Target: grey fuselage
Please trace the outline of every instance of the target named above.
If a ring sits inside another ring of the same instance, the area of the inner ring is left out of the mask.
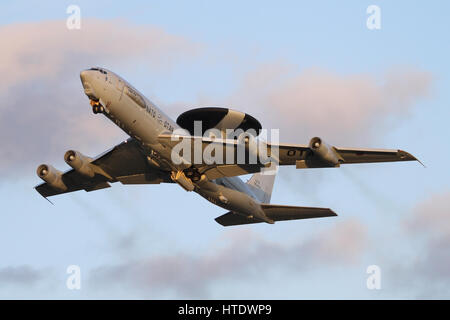
[[[171,149],[157,141],[159,134],[170,133],[179,128],[177,124],[143,95],[126,81],[111,71],[101,68],[92,68],[81,72],[80,77],[86,94],[92,102],[98,102],[104,109],[104,114],[131,137],[138,141],[147,156],[149,164],[158,169],[169,172],[181,171],[187,168],[186,164],[175,165],[171,160]],[[267,222],[266,216],[260,206],[260,202],[249,186],[238,177],[226,177],[213,180],[204,180],[194,183],[194,191],[212,203],[226,209],[245,216],[253,216]]]

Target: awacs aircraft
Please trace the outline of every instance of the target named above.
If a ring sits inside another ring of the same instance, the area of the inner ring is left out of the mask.
[[[188,191],[195,191],[209,201],[230,211],[215,219],[220,225],[227,226],[262,222],[271,223],[276,221],[337,216],[334,212],[327,208],[300,207],[269,204],[276,174],[265,174],[261,171],[269,165],[260,161],[252,162],[248,161],[253,149],[249,147],[249,141],[262,140],[257,137],[250,139],[231,138],[227,135],[230,129],[235,130],[259,132],[262,128],[259,122],[248,114],[225,108],[199,108],[188,111],[180,115],[175,123],[159,109],[126,81],[111,71],[101,68],[93,68],[80,72],[81,82],[95,114],[103,114],[128,134],[130,138],[95,158],[90,158],[75,150],[65,152],[64,161],[73,168],[63,173],[46,164],[39,165],[36,174],[46,182],[34,187],[45,198],[55,195],[79,190],[92,191],[109,187],[111,183],[119,181],[123,184],[145,184],[176,183]],[[278,166],[294,165],[298,168],[317,168],[338,167],[343,164],[418,160],[407,152],[400,150],[343,148],[326,145],[321,138],[314,137],[308,145],[264,143],[269,153],[277,155],[270,159]],[[225,162],[212,162],[201,158],[196,161],[173,161],[173,151],[177,146],[177,139],[174,139],[173,132],[182,128],[188,133],[183,137],[204,151],[212,146],[222,148],[226,151],[237,151]],[[204,135],[207,129],[217,129],[222,133],[220,137],[209,138]],[[237,155],[239,146],[244,146],[244,162],[237,162]],[[254,174],[245,184],[238,175]],[[195,125],[200,120],[202,125],[201,133],[195,132]]]

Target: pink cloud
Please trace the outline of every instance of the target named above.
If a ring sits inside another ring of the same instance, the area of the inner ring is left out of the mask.
[[[324,264],[329,267],[355,264],[367,247],[367,236],[366,229],[358,220],[345,220],[337,223],[331,228],[323,230],[311,238],[301,239],[293,239],[283,242],[272,241],[248,229],[231,230],[227,232],[225,236],[219,239],[223,246],[218,246],[216,242],[203,254],[185,252],[168,255],[155,255],[146,259],[140,259],[109,266],[102,266],[92,271],[89,276],[98,291],[110,289],[114,285],[140,291],[150,295],[157,293],[157,296],[163,296],[165,292],[174,292],[181,297],[208,297],[210,287],[222,281],[238,281],[242,279],[260,279],[270,274],[293,270],[297,272],[306,272]]]
[[[21,83],[35,79],[58,77],[73,72],[79,73],[81,64],[87,67],[92,66],[93,62],[103,65],[113,62],[126,62],[132,59],[142,59],[141,67],[165,68],[169,67],[182,57],[195,55],[201,46],[182,37],[170,34],[160,28],[145,26],[136,26],[121,20],[105,20],[84,19],[81,30],[70,30],[66,28],[65,21],[46,21],[34,23],[13,24],[0,27],[0,37],[5,44],[0,53],[0,72],[9,76],[0,78],[0,89],[4,90]]]
[[[318,135],[333,144],[365,144],[378,135],[383,136],[383,129],[392,117],[399,121],[406,116],[416,102],[428,95],[432,78],[430,73],[412,68],[395,69],[387,71],[381,78],[368,74],[356,74],[344,75],[320,69],[309,69],[298,71],[296,67],[280,63],[260,66],[246,75],[240,87],[229,99],[229,104],[242,109],[261,119],[264,127],[280,128],[280,135],[283,140],[289,139],[296,143],[306,142],[312,137]]]

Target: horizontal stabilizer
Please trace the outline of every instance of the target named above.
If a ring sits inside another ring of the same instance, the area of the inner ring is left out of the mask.
[[[268,218],[274,221],[280,221],[304,219],[338,216],[335,212],[327,208],[308,207],[286,206],[282,205],[260,204],[263,210]],[[239,214],[231,212],[229,212],[215,219],[220,224],[224,226],[229,226],[256,223],[264,222],[256,218],[249,218]]]

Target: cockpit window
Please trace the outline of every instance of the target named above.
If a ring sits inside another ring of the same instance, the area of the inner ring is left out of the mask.
[[[107,72],[99,68],[94,67],[89,69],[90,70],[97,71],[101,72],[101,73],[106,75],[107,73]]]

